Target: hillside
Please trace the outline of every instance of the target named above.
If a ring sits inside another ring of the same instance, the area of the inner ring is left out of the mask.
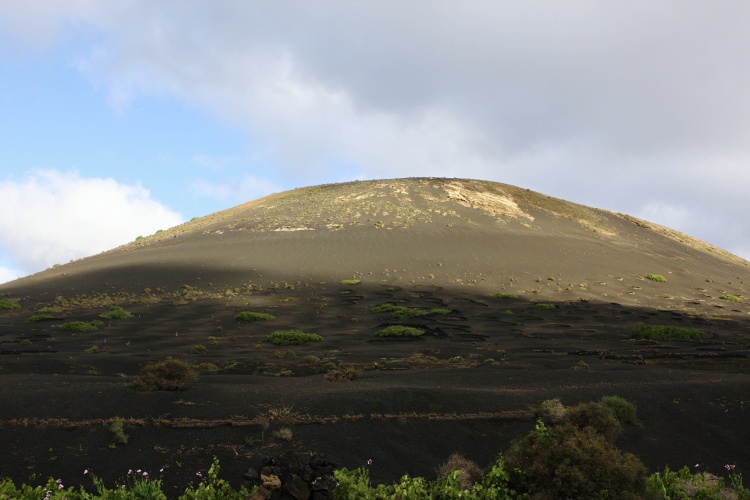
[[[745,408],[750,377],[748,262],[687,235],[623,214],[591,208],[508,185],[482,181],[429,178],[355,182],[302,188],[275,194],[150,235],[113,250],[1,285],[0,298],[20,307],[0,311],[0,425],[5,453],[0,462],[0,473],[22,481],[64,475],[75,485],[83,468],[97,466],[99,474],[112,481],[132,467],[165,468],[165,484],[185,487],[216,455],[222,460],[222,471],[232,482],[243,483],[242,473],[268,456],[290,450],[322,452],[342,466],[357,467],[372,459],[374,481],[391,480],[404,473],[430,476],[456,450],[485,466],[510,442],[534,427],[532,408],[546,399],[561,398],[566,405],[616,394],[638,403],[640,424],[626,432],[620,446],[638,455],[651,469],[699,463],[716,472],[727,462],[750,468]],[[170,357],[185,360],[202,373],[182,391],[138,392],[130,384],[143,365]],[[706,334],[692,341],[632,339],[633,328],[646,325],[692,327]],[[271,332],[292,329],[320,335],[323,340],[298,346],[277,346],[267,341]],[[381,337],[374,334],[389,325],[422,329],[419,337]],[[117,417],[124,418],[128,444],[117,444],[108,428]],[[95,331],[77,332],[61,328],[67,321],[104,321]],[[273,321],[241,322],[235,317],[244,310],[274,315]],[[99,317],[117,305],[133,315],[122,320]],[[272,437],[281,427],[292,430],[291,441]]]

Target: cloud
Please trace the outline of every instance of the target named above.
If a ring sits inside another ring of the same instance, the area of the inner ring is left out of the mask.
[[[750,182],[746,167],[750,162],[750,35],[745,22],[750,15],[749,2],[726,2],[709,7],[700,1],[562,2],[540,0],[531,2],[433,1],[428,9],[418,2],[257,2],[141,1],[98,7],[96,2],[79,2],[73,10],[49,9],[35,22],[35,7],[13,9],[40,39],[52,28],[77,23],[96,35],[79,58],[79,66],[92,80],[108,86],[112,106],[123,113],[141,96],[174,96],[246,131],[249,149],[277,171],[253,167],[244,183],[228,187],[229,178],[193,181],[193,192],[216,198],[234,199],[238,192],[261,192],[254,184],[302,185],[358,178],[430,175],[473,177],[507,182],[587,204],[639,214],[651,211],[658,217],[687,225],[693,234],[728,248],[750,247],[750,233],[736,230],[721,208],[728,203],[735,214],[750,211],[750,199],[737,190]],[[660,201],[675,209],[672,214],[647,208]]]
[[[0,197],[3,201],[3,216],[0,220],[0,251],[14,266],[26,273],[36,272],[49,266],[101,252],[132,240],[140,235],[151,234],[157,230],[174,226],[182,222],[181,216],[150,198],[149,191],[140,186],[121,184],[110,178],[85,178],[74,172],[61,172],[53,170],[38,170],[19,180],[12,178],[0,182]]]
[[[2,284],[14,280],[23,276],[24,274],[23,272],[8,268],[0,266],[0,284]]]

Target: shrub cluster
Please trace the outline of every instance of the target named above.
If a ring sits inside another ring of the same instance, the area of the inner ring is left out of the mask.
[[[721,299],[730,301],[735,302],[743,302],[742,298],[738,296],[730,294],[724,294],[719,297]]]
[[[109,311],[105,312],[100,315],[101,318],[110,319],[124,319],[132,317],[132,313],[119,306],[110,306]]]
[[[4,300],[0,300],[0,310],[8,310],[17,309],[21,307],[19,304],[13,301],[2,299]]]
[[[315,334],[307,333],[300,330],[287,330],[283,331],[275,331],[266,339],[273,344],[283,346],[300,345],[310,341],[319,342],[323,340],[322,336]]]
[[[440,308],[422,309],[418,308],[394,305],[395,304],[383,304],[371,308],[370,311],[376,313],[390,312],[392,318],[402,319],[416,317],[431,315],[447,315],[451,313],[451,310],[447,308]]]
[[[667,280],[663,275],[657,274],[648,274],[645,276],[647,280],[648,279],[652,281],[659,282],[666,282]]]
[[[144,366],[141,370],[135,377],[132,384],[134,389],[141,391],[172,390],[182,390],[187,383],[197,379],[197,372],[186,362],[171,358],[167,358],[166,360],[150,363]]]
[[[424,335],[424,330],[419,328],[400,325],[392,325],[380,330],[375,333],[376,336],[385,337],[418,337]]]
[[[277,318],[270,314],[250,311],[242,311],[236,315],[235,319],[238,321],[249,322],[256,321],[273,320]]]
[[[76,321],[66,322],[60,325],[60,329],[72,331],[80,333],[96,331],[103,323],[102,321],[98,320],[93,320],[88,322],[82,321]]]

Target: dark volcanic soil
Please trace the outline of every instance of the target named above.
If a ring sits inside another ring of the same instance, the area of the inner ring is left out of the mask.
[[[299,213],[326,226],[301,229],[288,221],[292,209],[272,197],[277,211],[261,220],[241,211],[202,221],[195,230],[176,231],[1,286],[0,298],[16,300],[22,308],[0,312],[0,475],[37,485],[51,476],[62,478],[67,486],[91,483],[82,473],[87,467],[111,485],[131,468],[162,472],[167,494],[182,492],[218,456],[224,477],[236,485],[245,483],[243,472],[287,451],[322,453],[342,467],[370,466],[373,482],[392,481],[404,473],[434,477],[436,468],[456,451],[484,466],[534,426],[532,409],[546,399],[560,398],[567,406],[616,394],[637,403],[640,424],[628,427],[618,445],[640,457],[651,471],[688,465],[720,473],[728,462],[750,471],[750,305],[719,299],[725,293],[748,296],[747,262],[722,258],[616,216],[602,212],[598,228],[529,208],[534,220],[517,217],[502,221],[463,205],[441,205],[439,219],[402,224],[407,216],[422,217],[395,197],[388,209],[373,213],[354,207],[346,220],[371,221],[342,228],[334,217],[300,208]],[[219,371],[205,372],[182,391],[143,393],[131,389],[132,378],[144,364],[172,356],[205,369],[211,362]],[[712,334],[710,339],[696,342],[631,340],[631,329],[641,324],[691,326]],[[108,320],[95,332],[75,333],[59,328],[64,321],[96,319],[115,302],[134,314],[130,319]],[[323,336],[323,341],[292,347],[276,347],[265,340],[272,331],[296,328]],[[400,319],[370,309],[386,303],[426,309],[445,308],[451,313]],[[421,327],[427,332],[419,339],[383,339],[373,333],[393,324]],[[359,378],[341,382],[326,381],[325,373],[339,365],[361,371]],[[243,310],[273,313],[277,320],[240,324],[234,317]],[[123,418],[128,444],[117,444],[109,426],[116,417]],[[290,442],[273,437],[283,426],[293,431]],[[647,273],[664,274],[665,284],[644,279]],[[27,323],[41,308],[50,319]],[[516,294],[516,299],[492,298],[494,291]],[[251,210],[273,210],[269,201]],[[270,220],[285,226],[257,228]],[[341,279],[358,279],[360,284],[340,284]]]

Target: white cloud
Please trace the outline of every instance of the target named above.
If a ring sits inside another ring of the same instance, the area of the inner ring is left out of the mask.
[[[55,264],[101,252],[132,240],[136,237],[174,226],[182,222],[181,216],[150,198],[149,191],[140,186],[121,184],[110,178],[84,178],[74,171],[65,173],[53,170],[38,170],[20,180],[11,178],[0,182],[0,197],[3,201],[3,216],[0,220],[0,252],[8,257],[14,266],[28,273],[35,272]]]
[[[2,284],[14,280],[23,276],[24,274],[23,272],[8,268],[0,266],[0,284]]]
[[[708,7],[700,1],[562,2],[540,0],[527,2],[439,1],[424,4],[397,0],[374,2],[133,1],[119,4],[79,1],[70,10],[47,6],[37,18],[37,5],[20,2],[3,15],[6,24],[41,40],[75,22],[98,34],[94,42],[81,52],[79,66],[94,82],[108,86],[111,105],[122,112],[144,95],[173,95],[247,131],[250,149],[279,172],[269,176],[253,165],[245,180],[232,183],[226,177],[192,182],[195,195],[242,201],[275,188],[282,177],[300,185],[358,178],[428,175],[475,177],[512,183],[568,199],[656,219],[727,248],[750,248],[750,232],[725,215],[750,211],[750,200],[741,189],[750,184],[750,65],[750,31],[746,27],[750,2],[726,2]],[[203,162],[221,174],[221,162]]]

